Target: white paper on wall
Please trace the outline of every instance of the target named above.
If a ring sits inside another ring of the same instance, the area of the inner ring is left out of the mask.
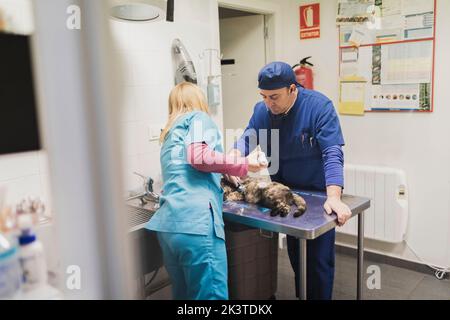
[[[407,43],[388,45],[383,46],[381,57],[382,61],[381,76],[381,84],[404,84],[427,83],[431,83],[432,71],[432,54],[433,50],[432,41],[423,41],[421,42]]]
[[[424,13],[429,12],[433,12],[434,10],[434,0],[401,0],[402,14],[403,15],[408,15]],[[385,0],[383,0],[384,3]]]
[[[382,1],[381,12],[383,16],[386,16],[401,15],[402,13],[402,1],[396,0],[384,0]]]

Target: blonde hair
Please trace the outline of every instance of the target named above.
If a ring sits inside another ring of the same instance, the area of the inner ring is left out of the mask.
[[[160,136],[160,143],[163,143],[168,133],[172,127],[175,121],[182,115],[189,112],[196,111],[201,111],[205,112],[209,114],[209,111],[205,96],[200,88],[196,85],[189,82],[184,82],[177,85],[172,89],[170,94],[168,103],[169,113],[169,118],[167,123]]]

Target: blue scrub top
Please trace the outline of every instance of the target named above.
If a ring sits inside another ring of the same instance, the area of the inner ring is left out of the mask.
[[[272,149],[277,150],[271,146],[271,129],[279,129],[279,170],[271,176],[272,180],[282,183],[292,188],[312,190],[326,190],[326,185],[322,153],[327,147],[338,145],[343,147],[344,141],[338,117],[332,102],[325,96],[319,92],[298,87],[298,96],[291,110],[285,115],[272,115],[263,101],[257,103],[247,128],[240,140],[234,146],[247,156],[252,151],[249,142],[256,131],[263,129],[268,130],[267,137],[267,143],[261,141],[261,134],[254,138],[258,143],[262,142],[262,149],[268,157],[272,157]]]
[[[195,169],[187,162],[187,146],[192,143],[201,142],[207,143],[210,148],[218,152],[223,152],[222,139],[220,132],[210,116],[203,112],[196,111],[188,113],[177,119],[168,134],[162,146],[160,158],[162,171],[163,185],[163,191],[160,201],[160,208],[146,225],[146,229],[162,232],[171,232],[189,234],[208,235],[208,228],[213,220],[215,233],[217,237],[224,239],[224,224],[222,215],[223,191],[220,185],[221,174],[202,172]]]

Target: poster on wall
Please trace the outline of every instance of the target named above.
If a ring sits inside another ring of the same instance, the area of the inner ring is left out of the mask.
[[[375,13],[375,0],[338,0],[338,7],[336,21],[337,25],[341,25],[365,23],[371,21]]]
[[[345,98],[350,96],[354,100],[342,101],[342,114],[360,114],[362,102],[365,112],[381,111],[412,112],[433,112],[435,28],[436,0],[376,0],[374,5],[378,8],[375,23],[344,25],[340,25],[340,95]],[[350,81],[355,78],[360,79],[358,85]]]
[[[371,44],[375,43],[379,44],[402,41],[413,41],[421,39],[429,39],[434,38],[434,23],[435,11],[434,6],[435,0],[376,0],[369,10],[373,12],[373,16],[369,16],[364,22],[354,22],[360,20],[342,17],[338,14],[338,18],[344,22],[340,23],[340,46],[356,45],[357,46]],[[349,6],[350,2],[339,2],[339,8]],[[358,13],[355,12],[346,12],[350,10],[342,11],[349,15]],[[357,0],[366,4],[370,1]]]
[[[319,2],[314,4],[304,5],[300,6],[299,10],[300,14],[300,39],[303,40],[307,39],[320,38],[320,6]]]

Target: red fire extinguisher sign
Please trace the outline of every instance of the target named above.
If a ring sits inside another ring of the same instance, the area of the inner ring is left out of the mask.
[[[320,3],[314,3],[316,4],[303,5],[299,7],[300,15],[300,39],[304,39],[319,38],[320,36]]]

